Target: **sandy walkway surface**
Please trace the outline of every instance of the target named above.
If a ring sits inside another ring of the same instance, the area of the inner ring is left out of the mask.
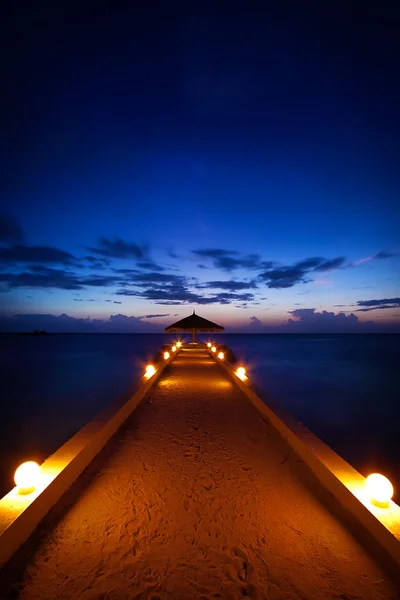
[[[46,525],[47,532],[28,543],[24,552],[34,552],[25,565],[21,555],[2,576],[0,598],[47,599],[185,599],[244,598],[278,600],[311,600],[400,599],[400,591],[342,524],[318,499],[317,486],[308,471],[215,362],[204,351],[181,352],[162,378],[110,444],[113,449],[100,455],[78,483]]]

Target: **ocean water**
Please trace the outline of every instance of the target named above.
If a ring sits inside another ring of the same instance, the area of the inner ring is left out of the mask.
[[[387,474],[400,492],[400,335],[234,335],[220,334],[213,339],[231,347],[240,362],[246,366],[252,381],[364,474],[375,471]],[[117,335],[65,335],[39,337],[0,335],[0,383],[1,397],[0,442],[0,497],[13,486],[12,475],[19,463],[29,459],[41,462],[53,452],[111,401],[128,390],[142,374],[145,364],[152,359],[162,344],[171,342],[171,336],[138,334]]]

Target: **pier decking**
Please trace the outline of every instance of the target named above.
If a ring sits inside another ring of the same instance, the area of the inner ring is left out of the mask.
[[[276,600],[352,599],[375,600],[400,598],[400,590],[345,526],[339,514],[331,512],[326,494],[311,473],[206,351],[201,349],[181,351],[121,429],[59,504],[40,533],[34,535],[0,578],[0,597],[31,599],[179,599],[244,598]]]

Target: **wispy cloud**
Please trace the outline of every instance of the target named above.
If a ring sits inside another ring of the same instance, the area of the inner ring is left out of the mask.
[[[380,251],[376,254],[365,257],[352,262],[347,265],[349,267],[356,267],[373,260],[380,260],[389,259],[395,257],[400,251],[399,247],[395,249],[390,251],[384,250]]]
[[[367,312],[375,310],[398,308],[400,307],[400,298],[396,297],[394,298],[389,298],[369,300],[362,300],[357,302],[356,305],[358,307],[355,312]]]
[[[242,268],[247,269],[254,270],[272,267],[276,263],[262,261],[259,255],[256,254],[242,255],[238,252],[234,250],[218,249],[213,248],[209,249],[203,249],[193,250],[192,253],[201,258],[211,260],[214,267],[227,272]],[[203,268],[204,264],[200,267]]]
[[[35,246],[17,245],[0,248],[0,263],[14,266],[17,264],[60,264],[66,266],[77,265],[78,261],[71,253],[49,246]]]
[[[106,257],[124,259],[131,258],[142,259],[146,257],[148,253],[148,247],[139,245],[134,242],[127,242],[118,237],[111,239],[104,237],[100,237],[98,243],[98,247],[86,247],[87,250],[93,253]]]
[[[308,283],[312,281],[312,273],[317,272],[326,272],[340,268],[344,264],[346,259],[343,257],[339,257],[329,260],[318,257],[306,259],[290,266],[281,266],[269,269],[259,275],[259,279],[265,283],[268,288],[283,289],[292,287],[297,284],[302,283]]]
[[[232,291],[238,291],[248,289],[253,289],[257,288],[257,284],[254,280],[246,282],[244,281],[224,281],[217,280],[213,281],[210,281],[195,285],[197,289],[220,289]]]
[[[0,281],[7,285],[9,289],[18,288],[49,288],[69,290],[80,290],[86,287],[101,287],[110,285],[118,281],[119,277],[104,275],[105,276],[80,277],[69,271],[42,266],[31,267],[30,271],[25,271],[18,273],[0,273]]]
[[[167,305],[192,304],[206,305],[211,304],[229,304],[235,301],[250,301],[254,299],[253,293],[245,293],[241,294],[226,292],[219,293],[212,296],[203,296],[190,290],[184,282],[179,282],[171,285],[164,285],[163,287],[155,286],[149,286],[144,289],[121,289],[117,291],[117,295],[128,296],[133,296],[142,298],[153,301],[154,303]]]

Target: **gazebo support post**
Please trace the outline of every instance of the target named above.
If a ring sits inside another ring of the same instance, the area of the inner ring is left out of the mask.
[[[196,329],[193,329],[192,332],[192,343],[195,344],[196,344]]]

